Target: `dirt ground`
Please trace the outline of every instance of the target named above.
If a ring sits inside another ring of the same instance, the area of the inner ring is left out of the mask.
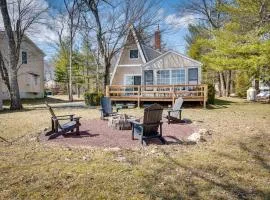
[[[137,140],[139,139],[131,140],[131,130],[117,130],[113,128],[108,126],[108,120],[92,119],[94,120],[81,120],[80,135],[72,134],[66,137],[60,136],[55,139],[48,140],[48,135],[46,138],[45,134],[41,134],[40,140],[46,143],[51,143],[65,145],[85,147],[92,147],[115,148],[128,149],[140,146],[142,144]],[[194,133],[200,129],[193,124],[186,123],[172,124],[168,124],[165,119],[162,127],[163,137],[166,141],[166,145],[181,144],[193,133]],[[147,145],[162,145],[161,140],[152,138],[154,139],[147,141]]]

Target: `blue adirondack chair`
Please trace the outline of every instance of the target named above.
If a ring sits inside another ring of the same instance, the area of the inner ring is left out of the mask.
[[[119,113],[117,113],[119,109],[116,110],[116,112],[113,112],[113,108],[112,106],[111,99],[108,97],[102,97],[101,100],[101,107],[100,111],[101,115],[101,119],[103,120],[106,118],[104,117],[114,116],[118,114]]]
[[[147,140],[154,138],[158,138],[164,144],[165,144],[165,140],[162,136],[162,117],[163,107],[158,104],[154,104],[144,109],[144,115],[143,120],[141,123],[136,121],[130,121],[132,125],[132,138],[134,141],[135,137],[139,138],[140,141],[142,145],[147,144],[146,141]]]

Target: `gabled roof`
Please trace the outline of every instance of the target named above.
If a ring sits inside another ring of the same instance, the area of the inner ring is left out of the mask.
[[[45,54],[32,40],[26,35],[24,35],[24,38],[22,39],[24,39],[30,44],[40,53],[44,56],[45,56]],[[5,37],[5,31],[0,31],[0,36],[3,36]],[[2,38],[0,37],[0,39],[4,39],[6,38]]]
[[[160,56],[161,54],[162,56],[162,53],[156,50],[151,47],[147,46],[143,44],[141,45],[142,47],[142,49],[147,62],[148,62]]]
[[[178,52],[171,50],[170,50],[166,52],[157,57],[150,61],[142,65],[143,66],[145,66],[151,64],[160,59],[171,53],[174,54],[175,54],[182,57],[183,58],[184,58],[191,61],[192,62],[193,62],[201,66],[203,65],[202,63],[198,61],[188,57]]]

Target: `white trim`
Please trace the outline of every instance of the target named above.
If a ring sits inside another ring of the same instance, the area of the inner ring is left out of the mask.
[[[139,51],[142,59],[143,63],[146,63],[146,59],[144,54],[142,50],[136,34],[134,29],[133,25],[131,25],[127,34],[124,39],[123,45],[124,44],[126,44],[130,31],[132,32],[134,38]],[[125,48],[125,47],[124,45],[121,49],[119,56],[116,63],[111,77],[110,78],[110,85],[112,85],[113,80],[117,69],[121,58],[124,50]]]
[[[146,59],[141,47],[141,46],[137,37],[136,32],[135,34],[135,30],[132,24],[130,28],[130,29],[132,32],[135,39],[136,44],[141,55],[143,62],[144,63],[146,63]]]
[[[141,67],[141,64],[124,64],[122,65],[118,65],[118,67]]]

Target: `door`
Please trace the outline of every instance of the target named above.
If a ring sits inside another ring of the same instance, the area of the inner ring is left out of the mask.
[[[198,68],[189,68],[188,71],[188,84],[198,84]]]

